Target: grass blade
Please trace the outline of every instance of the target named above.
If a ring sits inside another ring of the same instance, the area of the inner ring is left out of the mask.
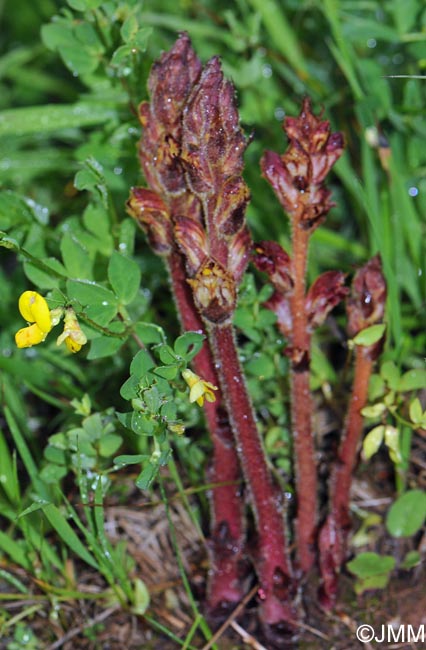
[[[49,133],[66,129],[92,126],[104,123],[114,118],[117,114],[113,108],[97,103],[81,103],[66,105],[51,105],[37,106],[5,110],[0,112],[0,136],[16,136],[45,133]]]
[[[69,524],[66,519],[57,506],[53,504],[49,504],[42,507],[45,515],[49,522],[56,532],[72,551],[92,567],[99,570],[98,564],[91,554],[83,544]]]

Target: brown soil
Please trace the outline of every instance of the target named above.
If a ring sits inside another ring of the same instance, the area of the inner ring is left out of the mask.
[[[160,502],[155,503],[141,502],[140,493],[132,493],[126,505],[110,505],[105,508],[106,531],[113,544],[126,540],[128,553],[135,563],[133,574],[145,582],[151,595],[151,603],[146,617],[135,615],[95,596],[107,593],[107,586],[98,574],[85,566],[69,561],[68,573],[70,577],[76,576],[72,588],[88,595],[88,599],[58,600],[49,593],[49,586],[39,583],[20,568],[3,562],[0,567],[16,577],[27,586],[28,592],[20,598],[11,585],[0,578],[0,595],[10,594],[12,598],[0,601],[0,648],[6,650],[13,638],[14,627],[9,621],[14,617],[30,627],[39,641],[38,645],[28,647],[33,650],[177,650],[181,645],[153,625],[153,621],[180,639],[185,639],[196,617],[185,590],[176,557],[176,551],[164,505]],[[221,627],[215,646],[218,650],[297,648],[301,650],[349,650],[354,649],[417,650],[426,647],[426,585],[424,568],[420,566],[410,571],[400,571],[393,576],[386,590],[366,593],[359,597],[354,594],[354,580],[348,573],[342,575],[339,605],[334,613],[326,613],[318,607],[316,577],[312,576],[304,589],[304,616],[299,625],[299,639],[289,644],[274,646],[265,639],[257,623],[255,594],[237,616],[231,614]],[[170,499],[170,514],[184,569],[190,581],[193,594],[202,607],[207,571],[206,544],[183,504],[178,499]],[[383,515],[392,499],[385,464],[381,467],[380,459],[354,482],[352,501],[356,509]],[[389,538],[380,524],[374,528],[365,530],[364,545],[351,551],[374,550],[401,558],[414,546],[423,553],[426,549],[425,539],[398,541]],[[412,625],[415,631],[424,625],[425,643],[399,639],[383,642],[360,643],[356,637],[356,629],[361,624],[373,626],[379,638],[388,626]],[[199,630],[187,647],[207,650],[210,646]]]

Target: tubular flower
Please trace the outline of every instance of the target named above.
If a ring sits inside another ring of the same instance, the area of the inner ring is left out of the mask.
[[[182,372],[183,378],[189,387],[190,389],[190,395],[189,397],[190,403],[197,402],[198,406],[203,406],[205,398],[209,402],[214,402],[216,398],[213,392],[219,388],[209,382],[202,380],[200,376],[188,369],[187,369]]]
[[[26,321],[31,324],[28,327],[20,329],[15,336],[15,341],[18,348],[26,348],[40,343],[44,341],[48,333],[52,328],[52,318],[46,300],[41,295],[34,291],[26,291],[20,296],[18,306],[21,314]]]
[[[75,353],[79,351],[83,345],[87,343],[87,337],[81,329],[74,311],[72,308],[67,308],[65,312],[64,321],[64,332],[58,337],[57,342],[58,347],[64,342],[70,352]]]

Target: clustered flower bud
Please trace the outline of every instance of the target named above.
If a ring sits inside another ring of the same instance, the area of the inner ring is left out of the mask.
[[[352,337],[359,333],[363,329],[382,322],[384,317],[386,298],[387,292],[385,279],[383,275],[380,256],[376,255],[357,271],[353,279],[351,295],[347,303],[348,325],[347,327],[349,335]]]
[[[353,279],[351,295],[348,299],[346,308],[348,319],[347,329],[349,336],[354,337],[363,330],[382,323],[384,318],[387,293],[386,281],[383,274],[380,255],[376,255],[357,271]],[[363,353],[373,360],[379,356],[383,346],[385,335],[384,333],[378,341],[367,346],[363,346]]]
[[[218,57],[214,57],[203,67],[192,49],[188,36],[183,33],[168,53],[164,54],[153,66],[148,84],[151,99],[140,106],[140,119],[144,129],[139,151],[142,167],[150,189],[133,188],[127,204],[128,211],[138,222],[146,233],[154,251],[168,256],[177,249],[184,257],[195,304],[204,320],[222,324],[230,320],[235,308],[237,288],[249,260],[251,240],[245,221],[245,212],[249,199],[249,191],[242,177],[243,159],[246,141],[240,127],[233,85],[224,78]]]
[[[324,187],[324,180],[333,165],[342,154],[344,145],[342,133],[331,133],[329,121],[323,121],[312,113],[310,99],[305,97],[300,115],[296,118],[287,117],[282,126],[289,139],[289,145],[286,152],[281,156],[275,152],[267,151],[261,161],[263,175],[272,186],[281,204],[292,220],[293,225],[297,224],[308,230],[314,230],[324,219],[333,204],[330,200],[331,192]]]

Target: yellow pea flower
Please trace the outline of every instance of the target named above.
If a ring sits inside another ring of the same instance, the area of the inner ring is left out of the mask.
[[[27,348],[40,343],[45,340],[47,334],[52,328],[52,321],[49,309],[46,301],[41,295],[34,291],[26,291],[20,296],[18,304],[19,310],[24,319],[31,323],[28,327],[20,329],[15,336],[15,341],[18,348]]]
[[[31,347],[40,343],[44,341],[46,337],[46,333],[42,332],[35,322],[33,325],[20,329],[15,335],[15,342],[18,348],[24,348]]]
[[[58,347],[64,342],[70,352],[75,353],[79,351],[83,345],[87,343],[87,337],[81,329],[74,311],[71,307],[65,310],[64,323],[64,329],[62,334],[58,337],[57,342]]]
[[[205,398],[209,402],[214,402],[216,398],[213,391],[218,390],[218,388],[209,382],[205,381],[199,376],[187,368],[186,370],[182,371],[182,376],[190,389],[189,401],[192,403],[196,401],[199,406],[203,406]]]
[[[36,323],[39,329],[43,332],[48,333],[52,327],[50,312],[46,301],[44,297],[34,291],[26,291],[20,296],[18,306],[20,312],[24,319],[31,323]]]

